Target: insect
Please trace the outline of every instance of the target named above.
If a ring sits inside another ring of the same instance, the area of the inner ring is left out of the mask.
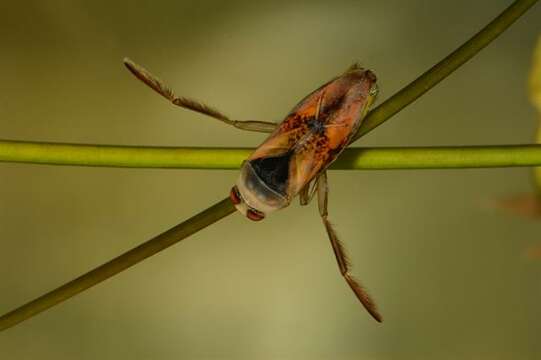
[[[270,133],[267,139],[243,162],[238,180],[230,192],[230,198],[236,209],[252,221],[260,221],[269,213],[287,207],[295,197],[299,196],[301,205],[307,205],[317,192],[319,213],[331,243],[340,272],[363,306],[379,323],[383,319],[377,310],[374,302],[360,284],[350,273],[350,264],[344,248],[328,219],[328,185],[326,171],[329,166],[347,146],[356,132],[374,100],[378,90],[374,73],[354,64],[343,73],[315,90],[299,102],[290,112],[281,123],[258,121],[241,121],[231,119],[212,107],[191,99],[177,96],[165,83],[142,67],[126,58],[123,63],[139,79],[175,105],[201,113],[243,130]]]

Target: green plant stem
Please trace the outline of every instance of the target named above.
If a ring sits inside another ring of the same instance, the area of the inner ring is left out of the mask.
[[[0,331],[4,330],[21,322],[59,303],[64,301],[81,292],[113,276],[139,262],[173,245],[200,230],[234,212],[235,208],[227,198],[148,241],[75,279],[0,317]]]
[[[470,39],[438,63],[377,107],[367,115],[353,140],[355,141],[384,122],[417,99],[469,60],[501,34],[532,6],[538,1],[536,0],[520,0],[514,2],[503,12]]]
[[[147,168],[204,169],[238,169],[243,161],[254,150],[249,148],[161,147],[141,147],[68,144],[10,141],[0,141],[0,161],[41,164],[92,166]],[[330,168],[337,170],[396,169],[465,168],[528,166],[541,166],[541,145],[530,145],[470,146],[426,147],[348,148]]]
[[[370,148],[366,149],[358,148],[347,149],[333,165],[331,169],[341,170],[358,169],[436,169],[469,168],[509,167],[524,166],[537,166],[541,160],[541,145],[533,144],[531,145],[472,146],[441,147],[379,148]]]
[[[16,309],[0,318],[0,330],[4,330],[49,308],[110,277],[209,225],[231,213],[233,208],[226,198],[219,203],[166,232],[154,239],[105,264],[45,295]],[[443,60],[443,66],[437,65],[424,74],[418,79],[374,110],[373,114],[369,114],[356,138],[357,139],[388,119],[432,87],[473,56],[478,51],[504,31],[530,7],[534,4],[537,0],[517,0],[483,30],[477,34],[460,48]],[[167,245],[162,247],[156,246],[152,241]]]

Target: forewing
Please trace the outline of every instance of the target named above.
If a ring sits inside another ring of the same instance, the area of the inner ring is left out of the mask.
[[[297,105],[284,120],[280,123],[276,129],[252,154],[248,160],[259,159],[257,158],[279,155],[289,151],[293,151],[298,143],[304,138],[309,130],[309,124],[316,116],[317,108],[317,104],[322,95],[322,87],[312,93]]]
[[[358,70],[352,70],[324,85],[303,99],[290,113],[272,134],[255,151],[248,159],[254,165],[256,172],[267,184],[289,198],[296,196],[302,188],[330,165],[347,145],[352,135],[356,130],[370,103],[370,90],[375,82],[374,74]],[[279,177],[269,176],[279,174]],[[265,181],[268,176],[270,181]]]
[[[295,146],[290,166],[290,180],[288,186],[288,192],[294,196],[308,183],[318,175],[327,165],[332,159],[333,154],[328,151],[328,141],[325,132],[317,133],[310,132],[306,134]]]
[[[328,84],[323,90],[320,100],[315,108],[315,117],[307,121],[308,129],[294,147],[294,152],[291,158],[292,167],[290,171],[289,194],[295,195],[310,181],[329,166],[345,148],[359,127],[374,97],[370,91],[373,81],[369,75],[365,78],[363,72],[360,78],[346,75]]]

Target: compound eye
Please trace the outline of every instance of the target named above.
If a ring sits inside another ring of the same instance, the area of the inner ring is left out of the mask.
[[[246,213],[246,215],[250,220],[257,221],[263,220],[265,218],[265,214],[261,212],[254,209],[248,209]]]
[[[239,191],[237,187],[238,186],[233,186],[230,192],[230,198],[233,204],[236,205],[240,204],[241,203],[241,199]]]

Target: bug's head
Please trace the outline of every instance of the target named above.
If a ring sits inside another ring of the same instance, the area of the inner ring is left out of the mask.
[[[241,194],[237,185],[232,187],[230,194],[230,199],[238,211],[245,215],[249,219],[253,221],[259,221],[265,219],[265,213],[261,211],[249,206],[244,199]]]

